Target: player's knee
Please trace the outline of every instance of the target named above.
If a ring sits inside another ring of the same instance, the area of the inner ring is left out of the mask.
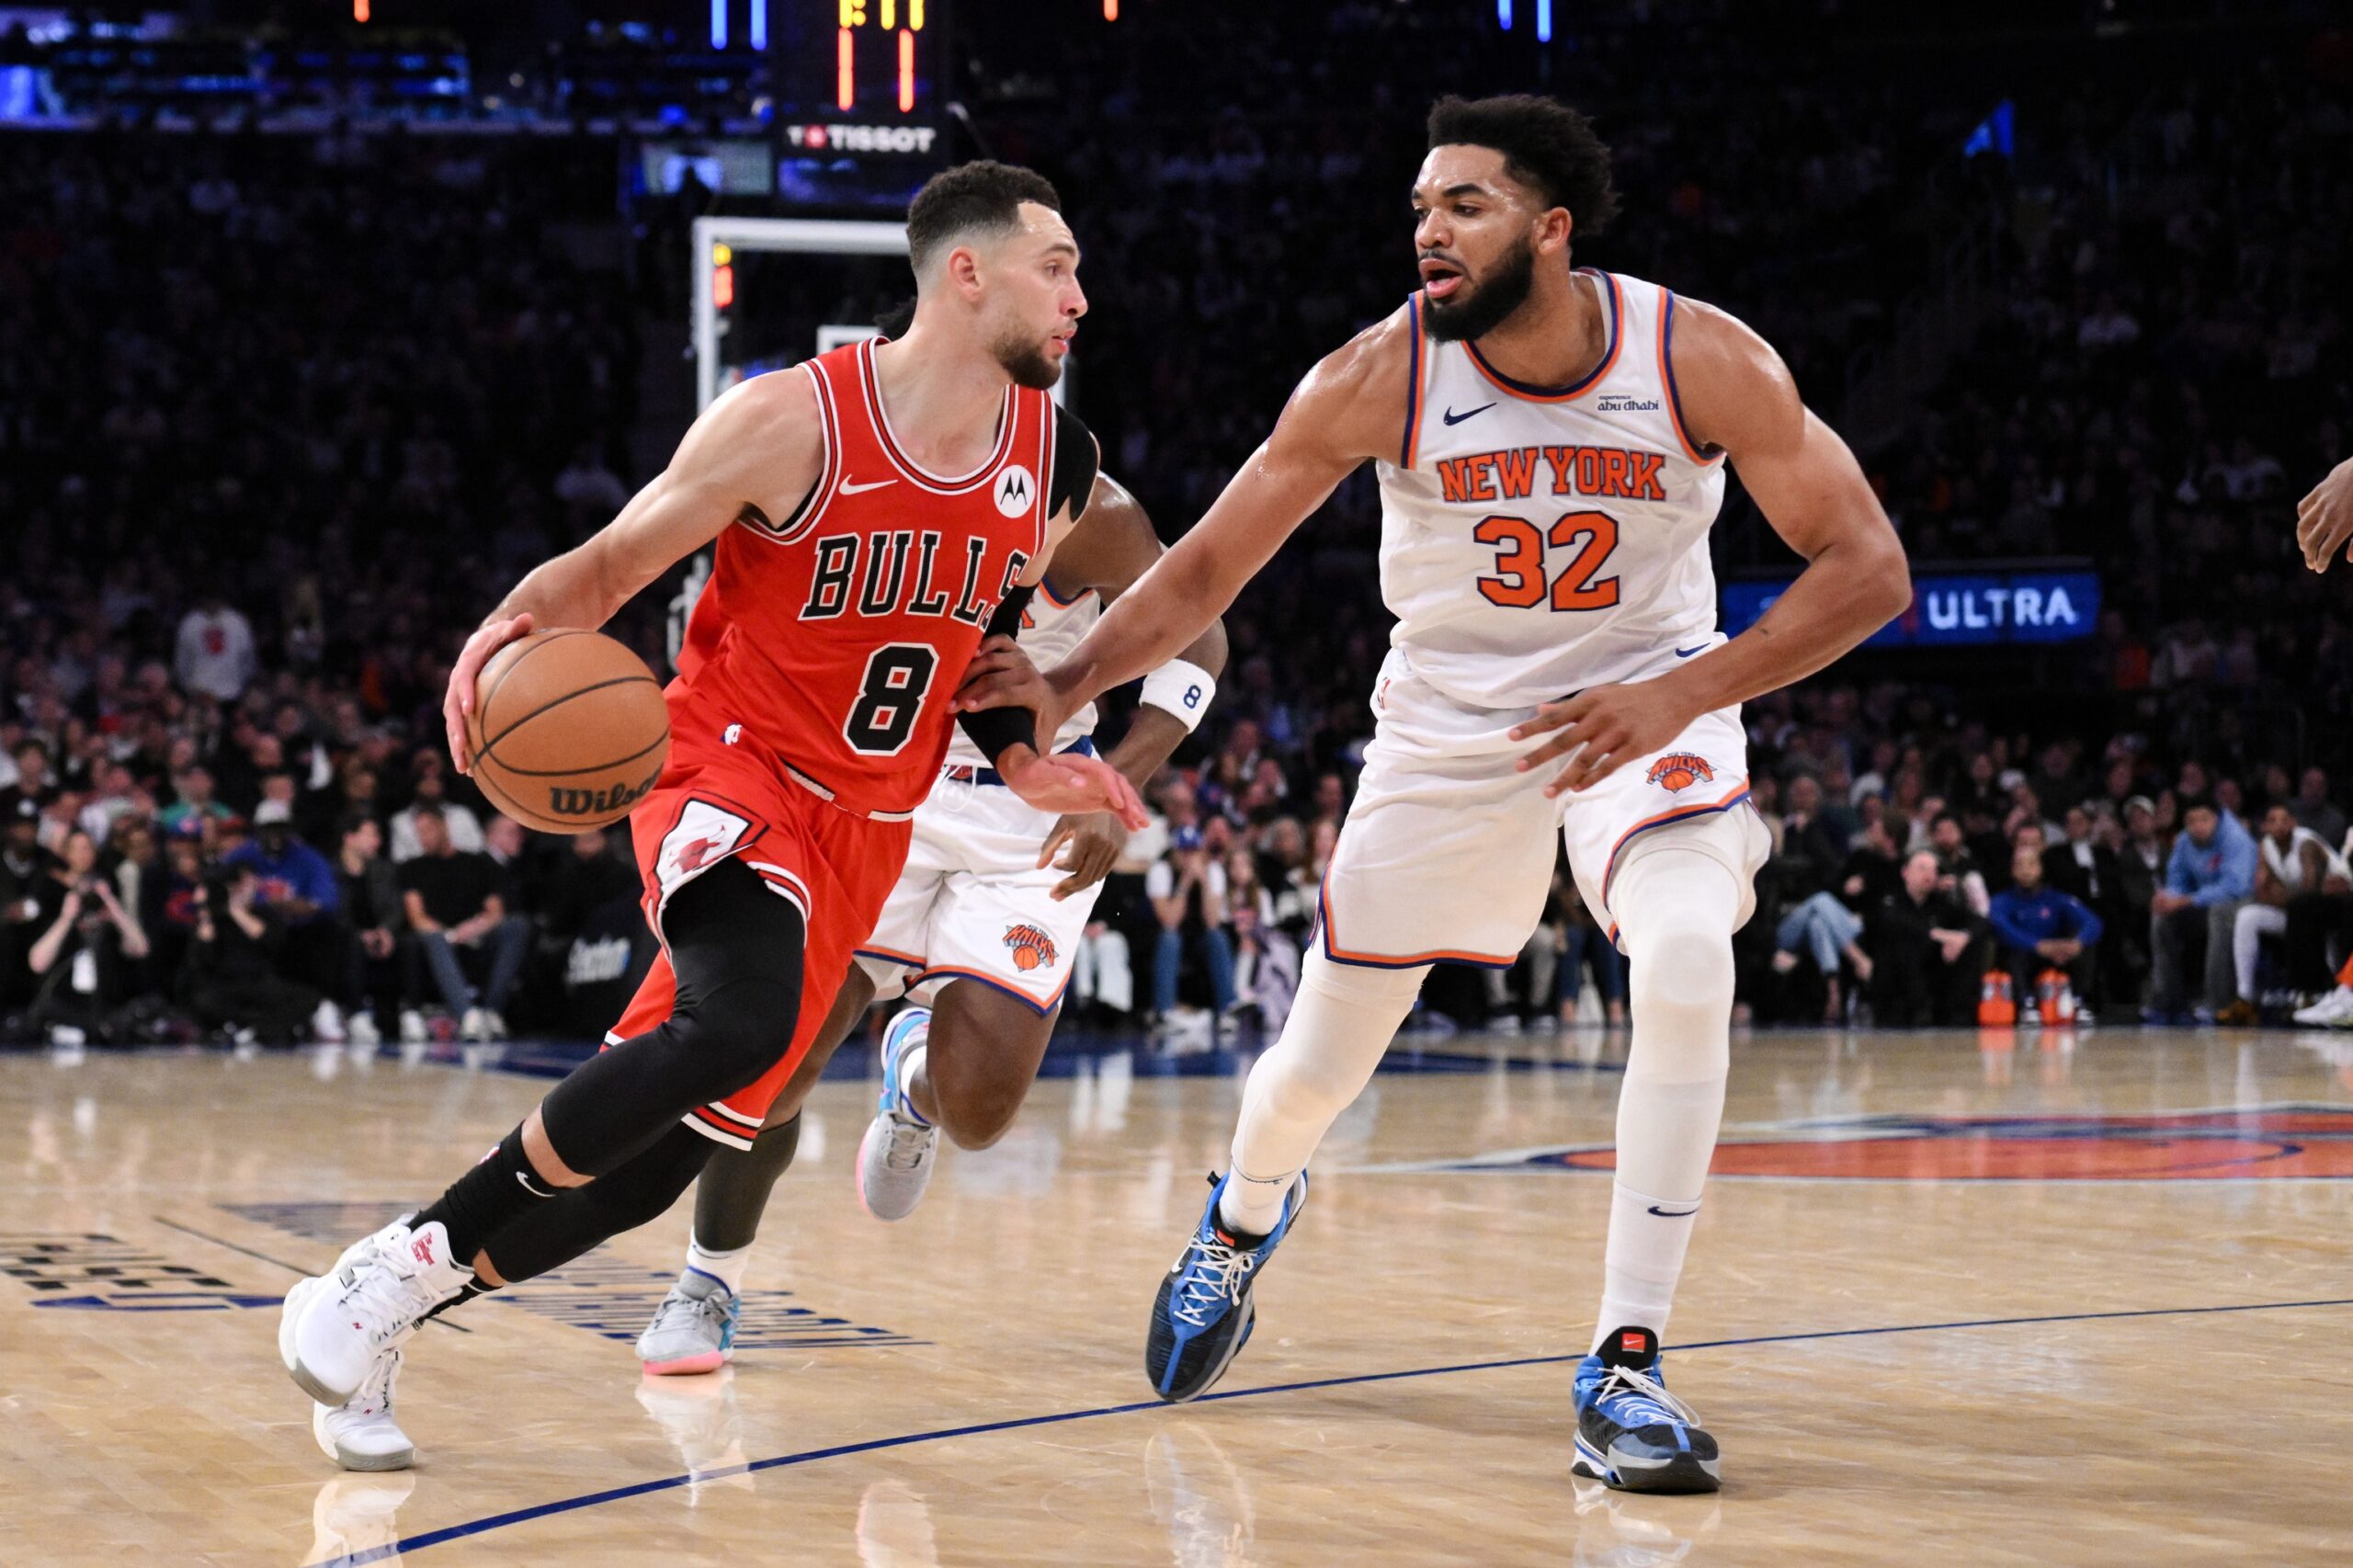
[[[1026,1096],[1027,1083],[995,1082],[968,1083],[951,1090],[934,1081],[934,1095],[938,1116],[938,1125],[959,1148],[970,1151],[988,1148],[1000,1140],[1012,1124]]]
[[[747,979],[732,983],[673,1016],[672,1026],[681,1037],[683,1070],[695,1077],[699,1096],[706,1099],[720,1099],[750,1085],[789,1051],[798,1015],[799,987],[783,981]]]

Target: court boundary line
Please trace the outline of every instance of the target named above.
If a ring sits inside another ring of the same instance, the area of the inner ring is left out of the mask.
[[[1156,1399],[893,1436],[794,1452],[699,1473],[656,1478],[435,1528],[381,1546],[310,1564],[308,1568],[355,1568],[523,1523],[710,1481],[918,1444],[1171,1408]],[[1677,1354],[1731,1347],[2011,1326],[2353,1306],[2353,1298],[2330,1299],[2032,1315],[1763,1335],[1675,1346]],[[1516,1358],[1334,1377],[1209,1393],[1191,1403],[1200,1403],[1437,1376],[1576,1363],[1584,1358],[1582,1353]]]

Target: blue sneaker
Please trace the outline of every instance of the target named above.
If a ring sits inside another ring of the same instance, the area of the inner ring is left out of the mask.
[[[1652,1330],[1631,1327],[1612,1331],[1600,1351],[1583,1359],[1575,1372],[1574,1400],[1578,1420],[1573,1472],[1625,1491],[1654,1493],[1706,1493],[1720,1489],[1720,1454],[1715,1439],[1699,1426],[1694,1412],[1665,1389],[1658,1338]]]
[[[1196,1397],[1213,1385],[1250,1335],[1256,1320],[1251,1283],[1300,1213],[1307,1195],[1307,1177],[1302,1171],[1288,1195],[1281,1218],[1268,1235],[1254,1240],[1235,1236],[1222,1228],[1217,1210],[1227,1178],[1212,1178],[1212,1194],[1192,1239],[1163,1279],[1155,1302],[1146,1346],[1145,1370],[1155,1392],[1165,1402],[1180,1403]]]
[[[877,1111],[861,1142],[856,1186],[863,1207],[875,1218],[894,1221],[911,1213],[922,1199],[937,1162],[938,1130],[921,1117],[906,1096],[903,1067],[908,1051],[926,1041],[932,1013],[926,1006],[908,1006],[896,1015],[886,1027],[881,1051],[883,1077]]]

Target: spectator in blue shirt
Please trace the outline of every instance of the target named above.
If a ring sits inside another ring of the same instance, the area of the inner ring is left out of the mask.
[[[2257,853],[2252,835],[2235,816],[2203,799],[2191,799],[2183,805],[2184,830],[2174,843],[2166,866],[2164,888],[2153,897],[2154,974],[2148,1015],[2151,1022],[2179,1022],[2185,1013],[2185,978],[2202,964],[2203,992],[2194,1016],[2202,1023],[2236,996],[2232,942],[2237,911],[2253,895]]]
[[[2037,980],[2043,971],[2056,969],[2065,972],[2079,1002],[2090,999],[2103,922],[2084,902],[2044,882],[2042,851],[2032,842],[2021,842],[2013,852],[2012,885],[1991,899],[1988,917],[1996,939],[1997,958],[2011,972],[2022,1019],[2029,1017]]]
[[[257,881],[255,907],[266,918],[283,928],[286,939],[278,953],[279,977],[301,985],[327,999],[341,994],[346,978],[345,931],[336,916],[341,900],[340,883],[331,861],[292,833],[292,808],[282,800],[264,799],[254,812],[255,838],[224,856],[226,865],[251,867]],[[344,1038],[344,1020],[334,1001],[321,1001],[313,1025],[319,1039],[339,1043]]]

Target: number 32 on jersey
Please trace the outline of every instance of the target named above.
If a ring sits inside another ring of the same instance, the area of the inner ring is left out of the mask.
[[[1475,541],[1496,548],[1495,574],[1478,578],[1476,585],[1486,600],[1505,608],[1533,608],[1548,602],[1552,611],[1586,611],[1613,608],[1620,602],[1620,578],[1600,573],[1619,543],[1619,522],[1608,514],[1589,509],[1563,513],[1544,528],[1526,517],[1491,514],[1472,530]],[[1548,548],[1571,553],[1556,573],[1549,570]]]

